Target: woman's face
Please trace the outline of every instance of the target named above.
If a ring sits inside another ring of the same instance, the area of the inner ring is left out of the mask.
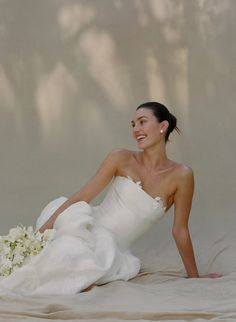
[[[136,140],[137,140],[138,146],[139,148],[143,149],[154,145],[158,143],[162,140],[164,140],[164,131],[161,135],[160,131],[164,129],[164,125],[163,122],[159,123],[152,111],[152,110],[145,108],[139,108],[135,113],[133,118],[131,122],[133,129],[133,135]]]

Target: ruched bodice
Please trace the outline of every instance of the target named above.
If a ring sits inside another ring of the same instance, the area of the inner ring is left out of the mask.
[[[29,260],[24,266],[17,269],[9,276],[0,280],[0,293],[14,292],[29,295],[68,294],[77,293],[93,284],[99,285],[119,279],[128,280],[138,274],[141,266],[140,260],[131,253],[129,248],[132,242],[139,237],[164,215],[165,209],[160,197],[153,198],[142,189],[140,182],[135,183],[130,177],[116,176],[112,182],[103,201],[97,206],[92,206],[84,201],[80,201],[70,206],[59,215],[55,221],[54,226],[56,232],[54,238],[46,246],[41,253]],[[60,197],[47,205],[43,210],[36,223],[36,229],[40,228],[50,217],[61,204],[65,202],[68,198]]]
[[[113,232],[116,237],[119,244],[123,249],[128,248],[132,242],[145,233],[153,223],[158,221],[162,217],[165,212],[165,209],[162,201],[160,197],[153,198],[143,190],[140,183],[136,183],[129,177],[116,176],[102,203],[94,209],[94,216],[96,220],[96,223],[101,225]]]

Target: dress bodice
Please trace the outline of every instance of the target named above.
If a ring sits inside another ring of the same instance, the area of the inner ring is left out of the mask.
[[[140,182],[134,182],[130,177],[116,176],[113,181],[102,203],[98,206],[94,207],[94,216],[96,223],[101,225],[113,232],[119,244],[123,249],[129,247],[131,243],[139,237],[150,228],[152,224],[158,221],[165,213],[165,208],[162,199],[159,197],[153,198],[143,190]]]

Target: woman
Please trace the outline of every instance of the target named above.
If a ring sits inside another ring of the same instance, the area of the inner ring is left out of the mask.
[[[166,153],[166,143],[171,132],[178,129],[176,125],[176,119],[163,104],[155,102],[147,102],[138,107],[131,122],[133,129],[133,134],[141,151],[115,150],[108,155],[96,173],[82,189],[67,199],[62,197],[52,202],[44,209],[37,222],[36,228],[42,233],[46,229],[56,228],[56,233],[53,241],[49,242],[46,248],[29,263],[17,270],[1,282],[0,286],[27,294],[70,294],[78,292],[93,284],[102,284],[113,280],[122,279],[127,280],[137,275],[140,269],[140,260],[131,254],[129,250],[130,244],[151,227],[154,222],[163,217],[166,212],[170,207],[175,206],[174,222],[172,232],[187,273],[187,277],[192,278],[206,277],[213,278],[221,277],[221,274],[208,274],[199,276],[196,264],[188,226],[188,222],[194,188],[194,178],[191,168],[168,159]],[[99,206],[93,207],[88,204],[113,178],[113,182],[104,200]]]

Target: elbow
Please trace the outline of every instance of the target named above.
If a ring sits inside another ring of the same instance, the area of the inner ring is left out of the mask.
[[[176,241],[176,239],[183,239],[189,236],[189,231],[188,227],[175,228],[175,226],[172,230],[172,235]]]

